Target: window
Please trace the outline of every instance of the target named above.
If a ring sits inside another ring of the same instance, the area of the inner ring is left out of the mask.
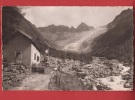
[[[16,51],[15,57],[16,55],[17,59],[19,57],[21,57],[21,52],[20,51]]]
[[[34,60],[36,60],[36,52],[34,55]]]
[[[37,56],[37,63],[39,60],[39,56]]]
[[[22,63],[22,52],[20,51],[16,51],[15,54],[15,63],[20,64]]]

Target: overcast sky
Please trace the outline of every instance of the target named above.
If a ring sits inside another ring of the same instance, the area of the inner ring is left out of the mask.
[[[28,9],[23,9],[23,12],[26,12],[25,18],[32,22],[34,24],[38,27],[40,27],[47,26],[52,24],[57,25],[65,25],[70,27],[72,26],[76,27],[82,22],[84,22],[90,26],[98,27],[101,26],[105,25],[112,21],[116,16],[117,15],[121,13],[121,11],[126,10],[124,9],[133,8],[131,7],[78,7],[80,6],[73,7],[65,6],[67,7],[57,6],[53,7],[55,6],[50,7],[44,6],[35,6],[31,7],[33,6],[29,7],[24,7]]]

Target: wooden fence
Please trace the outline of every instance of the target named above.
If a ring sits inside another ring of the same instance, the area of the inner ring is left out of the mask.
[[[77,77],[76,77],[72,75],[70,75],[64,72],[56,72],[55,77],[55,82],[57,85],[61,90],[82,90],[81,85]]]
[[[70,88],[68,85],[64,80],[64,78],[63,80],[61,76],[56,75],[55,78],[56,78],[55,81],[58,87],[63,90],[73,90],[71,89]]]

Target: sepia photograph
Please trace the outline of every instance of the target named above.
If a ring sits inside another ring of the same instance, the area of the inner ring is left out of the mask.
[[[3,6],[2,9],[2,76],[2,90],[18,91],[27,90],[36,91],[133,91],[134,67],[134,47],[133,43],[134,39],[133,33],[134,29],[133,19],[134,21],[133,10],[133,6]]]

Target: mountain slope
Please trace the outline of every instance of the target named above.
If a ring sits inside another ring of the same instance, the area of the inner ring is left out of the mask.
[[[117,16],[116,17],[112,22],[107,25],[108,29],[109,29],[106,33],[99,36],[93,41],[92,46],[92,52],[94,56],[104,56],[111,59],[117,59],[127,62],[132,62],[133,60],[133,10],[129,9],[122,11],[121,14],[120,14]]]
[[[32,38],[32,40],[36,43],[37,47],[42,51],[40,52],[44,53],[44,50],[48,48],[48,46],[51,47],[51,46],[48,41],[43,39],[40,34],[37,28],[32,23],[25,19],[23,15],[16,11],[15,11],[13,7],[4,7],[2,11],[3,11],[2,14],[3,12],[3,17],[6,17],[1,20],[3,20],[3,24],[7,27],[2,27],[2,31],[3,29],[2,34],[3,32],[2,36],[3,44],[4,44],[14,37],[15,36],[17,32],[15,31],[21,31],[28,35],[28,36]],[[8,25],[6,21],[10,21],[11,20],[16,20],[12,22],[11,22],[9,26]],[[11,30],[9,34],[7,30],[7,32],[3,30],[5,30],[9,28]],[[15,13],[16,17],[14,17],[13,13]],[[18,23],[15,23],[15,21],[18,21]]]
[[[59,50],[62,50],[64,46],[72,42],[73,42],[80,37],[82,37],[85,32],[90,31],[94,29],[94,27],[90,26],[89,26],[86,24],[82,22],[77,28],[74,28],[73,25],[70,29],[68,26],[61,25],[55,26],[57,25],[50,25],[46,27],[40,27],[38,28],[41,34],[42,37],[43,35],[43,38],[49,41],[53,46],[54,47]]]

